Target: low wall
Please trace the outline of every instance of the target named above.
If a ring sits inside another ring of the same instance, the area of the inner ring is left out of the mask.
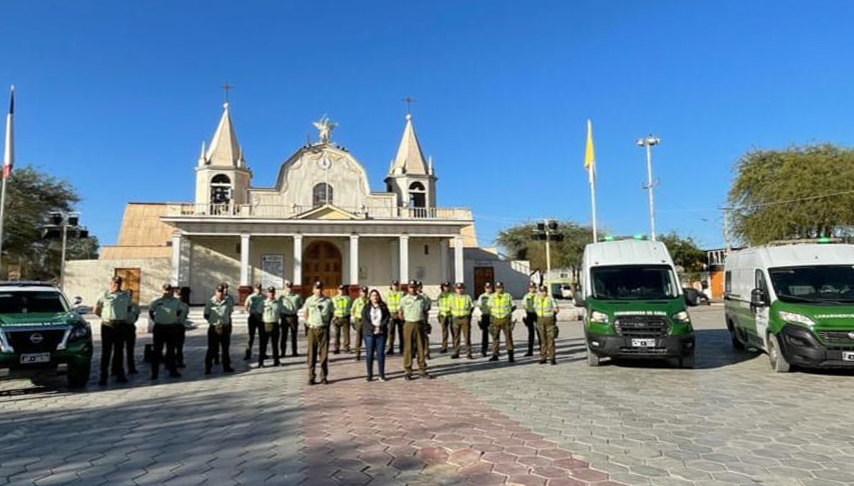
[[[171,258],[146,258],[141,259],[82,260],[74,260],[66,262],[65,273],[65,287],[64,292],[69,299],[79,296],[83,298],[84,304],[93,307],[98,299],[108,287],[110,278],[114,276],[116,268],[140,268],[140,304],[145,305],[161,295],[161,285],[170,281],[171,273]]]

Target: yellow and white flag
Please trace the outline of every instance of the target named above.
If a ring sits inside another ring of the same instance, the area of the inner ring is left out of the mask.
[[[591,195],[591,201],[593,242],[597,241],[596,199],[595,194],[595,177],[596,167],[595,156],[592,132],[592,122],[588,118],[587,123],[587,133],[585,154],[584,163],[585,170],[588,171]]]

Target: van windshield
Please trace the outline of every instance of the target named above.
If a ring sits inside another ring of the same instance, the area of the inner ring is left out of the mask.
[[[769,268],[769,274],[774,290],[780,300],[786,302],[841,303],[854,303],[854,265],[834,265],[832,266],[806,266]]]
[[[625,266],[613,266],[595,267],[591,269],[592,291],[593,298],[609,300],[636,300],[659,299],[672,299],[678,296],[677,289],[671,268],[665,265],[649,266],[627,265]]]

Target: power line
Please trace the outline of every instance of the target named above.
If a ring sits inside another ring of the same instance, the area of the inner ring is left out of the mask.
[[[772,201],[747,205],[719,208],[725,210],[740,210],[773,205],[786,204],[796,202],[806,201],[851,194],[854,194],[854,190],[848,190],[835,193],[831,193],[822,195],[808,196],[799,198],[784,200]]]

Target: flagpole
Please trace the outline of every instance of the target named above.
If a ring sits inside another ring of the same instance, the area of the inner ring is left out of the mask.
[[[4,231],[6,196],[7,180],[11,171],[14,157],[12,136],[13,136],[12,118],[14,111],[14,84],[10,89],[10,106],[6,121],[5,142],[4,149],[2,173],[2,187],[0,187],[0,274],[2,274],[2,251]]]
[[[595,159],[595,154],[593,145],[592,130],[592,122],[589,118],[587,121],[587,136],[585,152],[585,168],[588,172],[589,178],[591,198],[592,223],[593,241],[595,244],[598,239],[597,221],[596,214],[595,179],[596,164]]]
[[[593,242],[596,243],[598,236],[596,210],[595,174],[595,162],[591,168],[589,173],[590,189],[591,198],[592,218],[592,222]]]

